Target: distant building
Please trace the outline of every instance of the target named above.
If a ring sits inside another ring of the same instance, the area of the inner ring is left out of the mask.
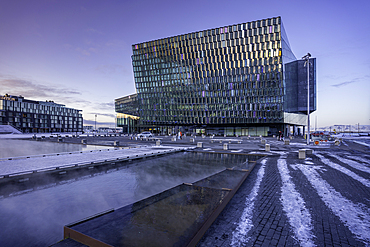
[[[92,131],[93,130],[93,126],[87,125],[88,126],[83,126],[83,130],[86,131]]]
[[[52,101],[37,101],[26,99],[21,96],[14,96],[5,94],[7,95],[0,96],[0,124],[6,125],[7,124],[11,125],[24,133],[68,132],[81,132],[83,129],[83,120],[81,110],[74,109],[65,107],[65,105],[55,103]]]
[[[116,99],[117,125],[127,127],[128,132],[149,130],[155,133],[170,134],[182,132],[230,135],[272,135],[281,131],[287,134],[291,132],[297,134],[307,123],[307,75],[303,60],[297,60],[291,49],[280,17],[276,17],[200,31],[132,45],[132,61],[137,94]],[[316,59],[312,57],[310,67],[310,111],[316,111]]]

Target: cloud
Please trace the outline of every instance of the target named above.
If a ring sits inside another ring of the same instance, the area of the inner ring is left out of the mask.
[[[115,118],[116,115],[115,114],[103,113],[97,113],[99,112],[91,113],[92,112],[86,114],[91,114],[95,116],[96,115],[98,116],[96,117],[103,116],[108,117]]]
[[[116,40],[111,40],[106,42],[105,44],[107,47],[116,48],[122,48],[126,46],[126,42],[123,42],[125,41],[114,39]],[[130,46],[129,46],[130,48],[132,47]]]
[[[5,78],[7,79],[0,79],[0,84],[2,91],[7,91],[11,94],[27,95],[27,97],[49,97],[54,94],[59,94],[62,92],[65,94],[79,95],[82,93],[68,89],[59,87],[55,85],[51,86],[48,86],[41,84],[28,80],[13,78],[9,78],[11,79]]]
[[[76,104],[82,106],[88,106],[92,103],[79,97],[82,95],[81,92],[55,84],[49,85],[45,85],[31,80],[7,77],[0,75],[0,94],[20,95],[24,96],[26,98],[43,101],[44,100],[52,100],[58,103],[66,105],[69,104]]]
[[[99,104],[100,108],[103,109],[109,108],[110,109],[114,109],[115,105],[113,101],[112,102],[102,103]]]
[[[365,76],[361,77],[355,78],[354,79],[347,81],[332,85],[331,86],[339,88],[337,87],[340,87],[350,84],[358,82],[363,80],[368,79],[370,78],[370,76]]]
[[[115,123],[114,121],[110,122],[101,122],[97,121],[97,123],[96,121],[97,127],[103,126],[107,126],[112,127],[116,124]],[[83,122],[84,125],[90,125],[94,126],[95,124],[95,120],[88,120],[84,119]]]
[[[339,87],[354,83],[358,80],[351,80],[353,81],[348,81],[337,84],[331,85],[331,86],[335,87]]]
[[[104,34],[100,31],[96,29],[92,28],[89,28],[85,30],[87,32],[93,34],[97,34],[102,35]]]
[[[110,122],[100,122],[99,125],[110,125],[114,122],[115,114],[114,112],[115,108],[113,100],[110,102],[92,102],[84,99],[82,93],[79,91],[64,87],[63,85],[53,84],[47,85],[28,79],[21,79],[8,75],[4,75],[0,73],[0,95],[8,94],[17,96],[21,95],[25,98],[40,101],[52,100],[56,103],[62,104],[72,108],[83,110],[84,115],[86,118],[94,119],[95,113],[102,121],[102,117],[106,121],[113,120]],[[86,109],[94,109],[93,112],[84,112]]]
[[[94,70],[100,73],[105,74],[122,73],[128,72],[124,66],[116,64],[110,64],[108,65],[101,65],[94,68]]]
[[[100,111],[107,112],[114,112],[115,108],[114,102],[110,102],[106,103],[95,103],[94,105],[94,109],[96,109]],[[95,115],[95,114],[103,116],[111,117],[115,117],[115,114],[105,113],[95,112],[91,112],[87,114],[91,114]]]
[[[91,52],[91,50],[89,49],[83,49],[79,47],[78,46],[75,50],[81,54],[85,56],[90,56]]]
[[[89,115],[93,116],[94,118],[96,114],[99,119],[99,115],[101,118],[102,116],[111,118],[115,119],[116,115],[115,113],[106,113],[109,112],[114,112],[115,108],[114,102],[109,102],[107,103],[94,103],[94,107],[92,107],[98,111],[94,112],[88,112],[84,114]]]
[[[63,49],[67,50],[68,51],[76,51],[78,55],[79,54],[83,55],[83,57],[88,57],[94,53],[98,53],[98,49],[93,46],[97,46],[91,41],[86,41],[85,44],[80,45],[82,46],[75,47],[72,45],[68,43],[66,43],[62,45]],[[80,48],[83,47],[85,48]]]
[[[338,80],[344,77],[342,74],[341,76],[330,74],[326,74],[328,75],[323,75],[322,78],[336,80]]]
[[[67,95],[62,94],[64,95],[59,95],[57,96],[58,100],[62,100],[60,101],[64,103],[62,104],[69,104],[78,105],[79,109],[82,108],[86,107],[91,106],[92,102],[90,101],[84,100],[79,97],[78,98],[74,97],[71,97]]]
[[[65,44],[63,44],[63,46],[66,50],[70,50],[72,47],[72,45],[67,43]]]

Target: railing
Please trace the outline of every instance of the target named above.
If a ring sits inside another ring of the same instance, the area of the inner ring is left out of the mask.
[[[8,125],[12,127],[22,133],[24,132],[19,128],[8,122],[7,126]]]

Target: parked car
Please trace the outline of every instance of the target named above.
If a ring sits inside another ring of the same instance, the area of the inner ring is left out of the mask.
[[[315,140],[320,141],[331,141],[335,139],[328,133],[323,132],[319,131],[314,131],[316,132],[311,133],[311,139],[315,141]]]
[[[137,137],[142,138],[153,137],[153,134],[150,132],[143,132],[137,135],[139,136]]]

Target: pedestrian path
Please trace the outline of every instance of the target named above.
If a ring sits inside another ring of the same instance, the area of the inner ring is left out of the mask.
[[[320,150],[303,160],[299,160],[295,152],[277,152],[273,155],[265,157],[257,166],[225,209],[198,244],[198,246],[370,246],[370,176],[369,167],[370,157],[365,154],[356,156],[343,152],[332,152],[324,150]]]
[[[170,152],[174,152],[191,149],[195,147],[156,146],[142,146],[135,148],[117,148],[96,150],[81,152],[62,153],[56,154],[40,155],[24,157],[10,158],[0,160],[0,179],[29,173],[41,172],[53,169],[59,169],[68,168],[74,166],[82,166],[100,162],[115,161],[158,155]]]

